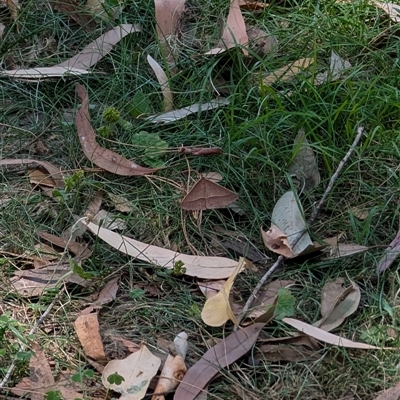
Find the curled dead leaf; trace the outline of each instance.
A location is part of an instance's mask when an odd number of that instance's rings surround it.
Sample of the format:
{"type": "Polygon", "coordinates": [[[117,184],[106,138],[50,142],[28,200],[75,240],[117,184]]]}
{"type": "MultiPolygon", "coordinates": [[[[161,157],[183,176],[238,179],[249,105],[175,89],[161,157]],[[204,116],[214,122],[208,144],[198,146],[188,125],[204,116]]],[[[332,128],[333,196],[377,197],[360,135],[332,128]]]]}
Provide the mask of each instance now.
{"type": "Polygon", "coordinates": [[[264,231],[261,227],[261,233],[263,241],[266,247],[270,250],[285,257],[290,258],[293,256],[293,251],[290,245],[286,234],[280,230],[277,226],[273,225],[268,231],[264,231]]]}
{"type": "Polygon", "coordinates": [[[127,176],[141,176],[155,172],[157,169],[144,168],[137,164],[108,149],[100,147],[96,141],[96,135],[90,123],[90,117],[88,103],[88,96],[87,92],[83,86],[77,84],[75,88],[82,105],[76,114],[76,125],[80,141],[83,151],[87,158],[93,162],[94,164],[107,171],[118,175],[127,176]]]}

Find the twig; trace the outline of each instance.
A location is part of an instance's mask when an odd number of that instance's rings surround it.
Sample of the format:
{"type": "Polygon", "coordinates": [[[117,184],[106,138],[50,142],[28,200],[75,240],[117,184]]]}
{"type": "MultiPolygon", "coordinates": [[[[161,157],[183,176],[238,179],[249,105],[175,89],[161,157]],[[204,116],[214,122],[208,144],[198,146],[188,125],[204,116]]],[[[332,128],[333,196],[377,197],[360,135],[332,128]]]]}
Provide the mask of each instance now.
{"type": "MultiPolygon", "coordinates": [[[[36,322],[30,331],[28,335],[32,335],[34,333],[47,317],[54,306],[56,302],[62,293],[63,293],[64,289],[61,289],[57,294],[52,301],[45,311],[41,316],[36,322]]],[[[16,366],[17,360],[16,356],[12,362],[3,379],[0,383],[0,389],[4,388],[4,387],[8,381],[12,374],[16,366]]],[[[20,345],[19,351],[21,352],[25,350],[27,346],[26,344],[22,343],[20,345]]]]}
{"type": "MultiPolygon", "coordinates": [[[[314,224],[325,201],[332,190],[335,183],[339,175],[345,164],[355,149],[364,133],[364,127],[358,127],[356,136],[349,150],[339,164],[335,172],[332,176],[326,189],[322,197],[313,212],[308,222],[309,227],[314,224]]],[[[249,297],[241,313],[238,318],[239,323],[242,321],[251,307],[257,295],[261,288],[281,264],[284,260],[284,256],[280,255],[275,262],[264,275],[260,280],[249,297]]],[[[294,248],[308,229],[304,229],[291,244],[291,248],[294,248]]]]}

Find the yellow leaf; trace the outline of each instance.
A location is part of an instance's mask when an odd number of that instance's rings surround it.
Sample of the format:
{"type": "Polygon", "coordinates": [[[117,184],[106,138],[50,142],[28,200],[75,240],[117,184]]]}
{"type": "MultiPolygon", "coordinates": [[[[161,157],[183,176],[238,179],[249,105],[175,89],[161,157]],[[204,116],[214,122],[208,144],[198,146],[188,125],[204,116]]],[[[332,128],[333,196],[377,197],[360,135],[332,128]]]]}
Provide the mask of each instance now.
{"type": "Polygon", "coordinates": [[[238,322],[231,309],[229,301],[229,294],[234,282],[235,277],[245,268],[246,262],[244,258],[240,258],[238,265],[218,293],[218,294],[210,298],[205,303],[201,315],[203,322],[210,326],[221,326],[229,320],[231,320],[237,326],[238,322]]]}
{"type": "Polygon", "coordinates": [[[263,78],[263,85],[270,85],[278,81],[283,82],[288,81],[298,74],[303,70],[310,66],[314,62],[314,58],[302,58],[288,65],[282,67],[270,74],[263,78]]]}

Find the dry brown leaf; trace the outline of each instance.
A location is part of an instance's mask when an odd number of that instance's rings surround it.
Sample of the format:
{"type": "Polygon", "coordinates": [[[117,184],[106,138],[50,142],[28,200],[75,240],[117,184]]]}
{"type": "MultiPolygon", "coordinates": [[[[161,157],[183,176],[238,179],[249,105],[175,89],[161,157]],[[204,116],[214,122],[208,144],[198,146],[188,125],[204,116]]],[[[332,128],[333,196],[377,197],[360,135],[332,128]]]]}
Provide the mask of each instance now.
{"type": "Polygon", "coordinates": [[[277,226],[273,225],[268,231],[264,231],[261,227],[261,234],[264,244],[269,250],[281,255],[287,258],[293,257],[293,251],[290,245],[286,234],[280,230],[277,226]]]}
{"type": "Polygon", "coordinates": [[[102,375],[102,383],[107,388],[122,394],[120,399],[127,400],[141,400],[146,394],[146,392],[151,380],[156,374],[161,363],[160,359],[152,354],[145,345],[142,345],[140,350],[121,360],[113,360],[108,363],[105,368],[102,375]],[[120,385],[110,384],[107,379],[111,375],[116,373],[124,378],[124,379],[120,385]]]}
{"type": "Polygon", "coordinates": [[[135,258],[166,268],[173,268],[176,262],[183,261],[183,266],[186,270],[185,275],[208,279],[221,279],[228,278],[237,266],[237,261],[227,258],[222,257],[198,256],[187,255],[170,250],[155,246],[146,244],[124,236],[101,227],[89,222],[87,226],[93,233],[116,249],[135,258]]]}
{"type": "Polygon", "coordinates": [[[158,62],[149,55],[148,54],[147,60],[152,69],[156,76],[161,88],[164,100],[164,111],[167,112],[173,110],[173,98],[172,93],[170,89],[169,82],[165,72],[158,62]]]}
{"type": "Polygon", "coordinates": [[[384,391],[375,398],[373,399],[376,400],[398,400],[400,397],[400,382],[394,386],[384,391]]]}
{"type": "Polygon", "coordinates": [[[92,30],[96,29],[96,23],[91,16],[84,12],[84,11],[80,5],[76,0],[64,0],[60,1],[52,1],[53,8],[57,11],[63,13],[67,15],[72,19],[79,25],[92,30]]]}
{"type": "Polygon", "coordinates": [[[119,336],[110,336],[110,339],[114,341],[115,342],[120,342],[126,347],[129,352],[133,353],[139,350],[140,350],[141,346],[131,341],[119,336]]]}
{"type": "Polygon", "coordinates": [[[79,98],[82,104],[76,115],[76,125],[80,141],[83,151],[87,158],[93,162],[94,164],[107,171],[118,175],[127,176],[139,176],[153,173],[158,170],[156,169],[145,168],[131,161],[108,149],[100,147],[97,143],[95,133],[90,123],[90,117],[88,105],[88,96],[87,92],[83,86],[77,84],[75,87],[79,98]]]}
{"type": "Polygon", "coordinates": [[[36,159],[2,159],[0,162],[0,166],[22,165],[26,165],[28,167],[35,167],[39,166],[45,169],[48,173],[47,178],[51,178],[55,183],[56,187],[60,188],[64,188],[64,182],[62,173],[60,169],[56,167],[52,164],[48,162],[35,160],[36,159]]]}
{"type": "Polygon", "coordinates": [[[221,174],[217,172],[207,172],[205,173],[201,173],[200,176],[203,177],[208,180],[214,183],[216,183],[220,182],[223,178],[221,174]]]}
{"type": "Polygon", "coordinates": [[[28,168],[28,172],[30,183],[35,185],[44,186],[51,188],[55,188],[56,184],[54,180],[49,175],[42,171],[38,168],[33,168],[35,169],[28,168]]]}
{"type": "Polygon", "coordinates": [[[246,24],[246,28],[249,42],[248,44],[249,48],[261,57],[265,57],[268,54],[278,49],[278,41],[276,36],[270,34],[255,26],[247,25],[246,24]]]}
{"type": "Polygon", "coordinates": [[[48,263],[40,269],[14,271],[14,277],[10,279],[13,286],[21,296],[28,297],[39,296],[47,289],[58,287],[67,282],[74,283],[84,287],[90,286],[90,282],[80,277],[76,274],[71,272],[71,268],[69,263],[63,263],[57,262],[55,263],[48,263]]]}
{"type": "Polygon", "coordinates": [[[296,61],[291,64],[285,66],[280,68],[272,73],[263,78],[263,84],[267,86],[279,81],[280,82],[286,82],[290,80],[305,69],[309,67],[314,61],[314,58],[304,58],[296,61]]]}
{"type": "Polygon", "coordinates": [[[249,42],[245,22],[241,10],[240,5],[240,0],[231,0],[230,9],[221,36],[220,42],[217,47],[207,52],[206,54],[218,54],[223,52],[230,48],[241,46],[242,52],[246,55],[248,55],[248,52],[243,46],[249,42]]]}
{"type": "Polygon", "coordinates": [[[356,207],[352,207],[350,210],[350,211],[357,219],[361,220],[365,220],[369,215],[369,210],[367,209],[356,207]]]}
{"type": "Polygon", "coordinates": [[[12,20],[15,22],[19,21],[18,20],[18,18],[21,7],[19,3],[19,0],[6,0],[6,4],[10,12],[12,20]]]}
{"type": "Polygon", "coordinates": [[[380,8],[387,13],[392,21],[396,22],[400,22],[400,5],[393,3],[386,2],[372,1],[373,4],[380,8]]]}
{"type": "Polygon", "coordinates": [[[293,327],[301,332],[310,336],[318,340],[329,344],[334,345],[341,347],[351,348],[366,349],[381,349],[381,347],[377,347],[360,342],[354,342],[352,341],[325,331],[319,328],[313,326],[309,324],[295,319],[289,318],[283,318],[282,321],[293,327]]]}
{"type": "Polygon", "coordinates": [[[313,350],[317,350],[321,349],[321,347],[316,340],[312,337],[307,335],[301,334],[297,334],[294,336],[289,337],[273,338],[259,339],[259,342],[270,344],[282,344],[295,346],[299,345],[300,346],[304,346],[308,347],[313,350]]]}
{"type": "Polygon", "coordinates": [[[269,4],[263,2],[252,0],[240,0],[239,3],[240,8],[244,10],[253,11],[261,11],[270,6],[269,5],[269,4]]]}
{"type": "Polygon", "coordinates": [[[353,281],[351,286],[347,288],[343,288],[344,278],[339,278],[334,281],[328,281],[325,285],[322,292],[321,311],[322,319],[313,324],[315,326],[326,331],[330,331],[341,325],[345,319],[357,310],[361,297],[360,289],[353,281]]]}
{"type": "Polygon", "coordinates": [[[96,309],[102,308],[102,305],[106,304],[114,300],[116,296],[119,286],[119,277],[116,277],[108,282],[104,288],[100,292],[96,301],[95,301],[89,306],[81,311],[79,315],[86,315],[92,313],[96,309]]]}
{"type": "MultiPolygon", "coordinates": [[[[350,256],[356,254],[369,250],[369,247],[364,246],[350,243],[338,243],[335,245],[331,245],[325,252],[324,260],[325,259],[333,259],[350,256]]],[[[328,239],[324,239],[325,243],[328,239]]],[[[337,238],[332,238],[335,239],[337,238]]]]}
{"type": "Polygon", "coordinates": [[[116,210],[122,212],[126,212],[128,213],[132,211],[132,209],[131,202],[129,201],[124,197],[120,195],[116,195],[111,193],[107,193],[113,205],[116,210]]]}
{"type": "Polygon", "coordinates": [[[206,352],[199,361],[190,368],[179,385],[175,393],[174,400],[193,400],[219,372],[221,368],[224,368],[237,360],[248,352],[252,347],[265,324],[263,323],[257,323],[238,330],[230,335],[206,352]]]}
{"type": "Polygon", "coordinates": [[[245,258],[240,258],[237,266],[228,279],[224,284],[218,294],[207,299],[202,309],[201,317],[204,323],[214,327],[221,326],[230,320],[237,326],[238,322],[232,311],[229,299],[230,292],[237,274],[241,272],[245,267],[245,258]]]}
{"type": "Polygon", "coordinates": [[[100,333],[99,327],[98,316],[96,312],[91,314],[83,315],[78,316],[78,317],[73,324],[75,331],[82,346],[84,353],[89,357],[97,361],[102,361],[107,359],[104,352],[104,349],[100,333]]]}
{"type": "Polygon", "coordinates": [[[185,4],[185,0],[154,0],[155,8],[155,14],[157,26],[157,32],[159,40],[163,40],[176,33],[177,27],[178,22],[184,10],[185,4]]]}
{"type": "Polygon", "coordinates": [[[213,209],[225,207],[238,199],[237,194],[218,184],[201,177],[201,178],[192,188],[182,201],[181,205],[182,209],[186,210],[197,211],[209,209],[213,209]]]}

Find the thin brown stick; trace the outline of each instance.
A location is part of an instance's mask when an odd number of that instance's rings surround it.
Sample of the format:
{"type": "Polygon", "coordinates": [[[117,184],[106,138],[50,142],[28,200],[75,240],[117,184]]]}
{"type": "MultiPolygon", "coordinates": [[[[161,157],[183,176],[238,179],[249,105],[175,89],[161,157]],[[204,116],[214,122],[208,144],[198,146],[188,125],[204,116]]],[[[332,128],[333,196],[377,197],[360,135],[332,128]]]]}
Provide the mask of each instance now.
{"type": "MultiPolygon", "coordinates": [[[[309,227],[314,224],[325,201],[332,190],[335,183],[341,171],[355,149],[364,133],[364,127],[358,127],[356,136],[349,150],[339,164],[335,172],[332,176],[326,189],[323,195],[311,216],[308,222],[309,227]]],[[[259,291],[266,282],[274,273],[284,260],[284,256],[280,255],[275,262],[264,275],[260,280],[249,297],[241,313],[238,318],[239,323],[242,321],[251,307],[259,291]]],[[[307,230],[306,228],[299,234],[291,245],[292,249],[295,247],[307,230]]]]}

